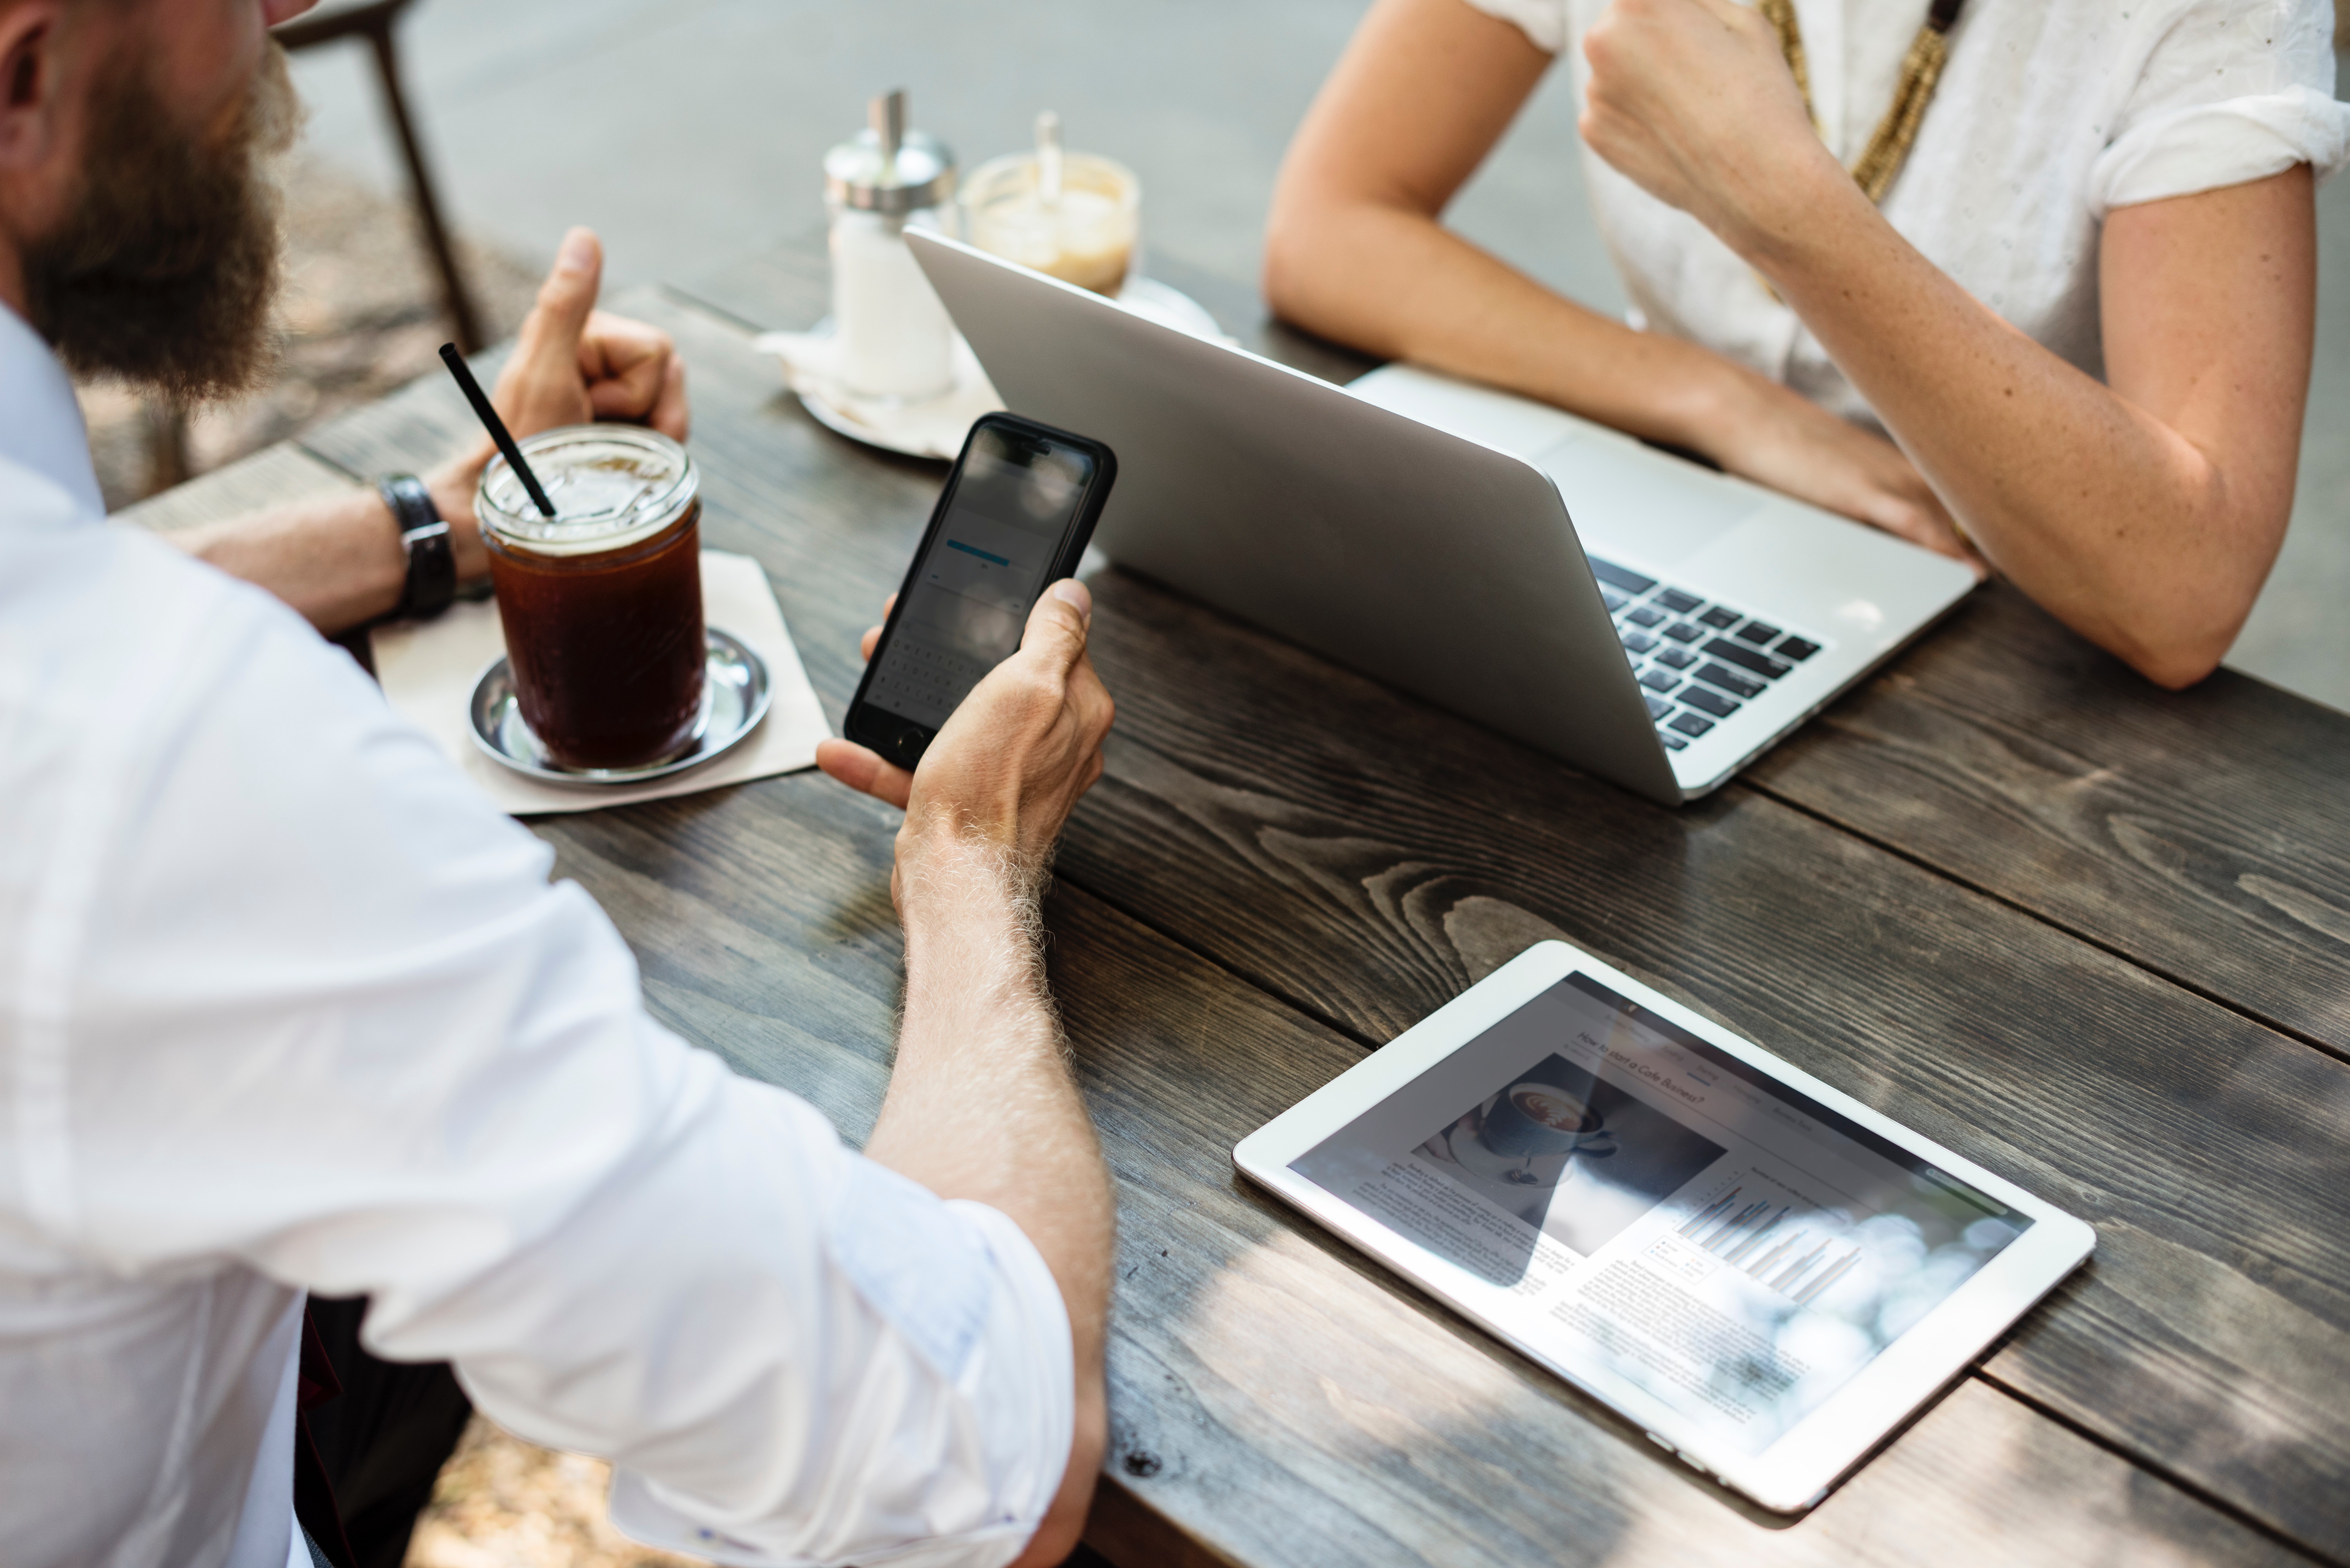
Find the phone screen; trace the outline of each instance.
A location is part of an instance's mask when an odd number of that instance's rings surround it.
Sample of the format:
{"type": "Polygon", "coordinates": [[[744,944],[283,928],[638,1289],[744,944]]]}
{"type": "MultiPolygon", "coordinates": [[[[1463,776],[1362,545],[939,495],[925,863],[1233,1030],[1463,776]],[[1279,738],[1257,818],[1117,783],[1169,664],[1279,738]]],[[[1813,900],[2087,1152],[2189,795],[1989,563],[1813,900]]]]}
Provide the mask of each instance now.
{"type": "Polygon", "coordinates": [[[1018,649],[1027,613],[1044,588],[1096,470],[1092,452],[1050,437],[982,424],[970,439],[928,552],[912,575],[894,626],[880,649],[861,697],[864,702],[935,732],[984,675],[1018,649]]]}

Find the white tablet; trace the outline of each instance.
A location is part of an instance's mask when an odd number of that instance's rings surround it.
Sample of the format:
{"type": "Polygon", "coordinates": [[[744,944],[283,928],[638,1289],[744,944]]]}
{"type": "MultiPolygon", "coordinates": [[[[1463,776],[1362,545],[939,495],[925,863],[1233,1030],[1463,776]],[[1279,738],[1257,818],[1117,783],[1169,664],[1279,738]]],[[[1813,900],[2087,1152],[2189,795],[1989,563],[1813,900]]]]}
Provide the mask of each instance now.
{"type": "Polygon", "coordinates": [[[1531,949],[1236,1147],[1240,1170],[1628,1417],[1690,1465],[1777,1512],[1804,1511],[2091,1252],[2093,1230],[1565,944],[1551,940],[1531,949]]]}

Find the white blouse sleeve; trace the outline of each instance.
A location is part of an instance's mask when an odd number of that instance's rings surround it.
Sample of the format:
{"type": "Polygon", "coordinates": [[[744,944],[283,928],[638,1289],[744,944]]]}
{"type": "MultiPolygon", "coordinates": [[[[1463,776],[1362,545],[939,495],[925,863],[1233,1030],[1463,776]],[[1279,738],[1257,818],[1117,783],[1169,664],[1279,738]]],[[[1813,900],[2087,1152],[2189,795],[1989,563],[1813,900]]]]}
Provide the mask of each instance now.
{"type": "Polygon", "coordinates": [[[1555,56],[1565,51],[1569,35],[1568,0],[1466,0],[1475,9],[1517,26],[1538,48],[1555,56]]]}
{"type": "Polygon", "coordinates": [[[494,810],[335,651],[274,602],[140,541],[174,593],[213,591],[193,645],[170,650],[178,690],[161,702],[118,811],[61,853],[80,949],[42,1175],[54,1233],[129,1273],[237,1262],[319,1294],[369,1294],[369,1346],[391,1360],[449,1360],[483,1410],[525,1438],[615,1460],[617,1518],[664,1544],[733,1564],[870,1563],[996,1568],[1020,1552],[1059,1488],[1074,1421],[1070,1335],[1063,1301],[1035,1247],[999,1212],[951,1202],[847,1149],[814,1106],[689,1047],[649,1016],[629,949],[576,884],[549,884],[547,846],[494,810]]]}
{"type": "Polygon", "coordinates": [[[2169,13],[2117,119],[2111,140],[2092,169],[2088,194],[2093,213],[2248,182],[2305,162],[2323,179],[2350,157],[2350,107],[2335,100],[2331,7],[2323,0],[2196,0],[2169,13]]]}

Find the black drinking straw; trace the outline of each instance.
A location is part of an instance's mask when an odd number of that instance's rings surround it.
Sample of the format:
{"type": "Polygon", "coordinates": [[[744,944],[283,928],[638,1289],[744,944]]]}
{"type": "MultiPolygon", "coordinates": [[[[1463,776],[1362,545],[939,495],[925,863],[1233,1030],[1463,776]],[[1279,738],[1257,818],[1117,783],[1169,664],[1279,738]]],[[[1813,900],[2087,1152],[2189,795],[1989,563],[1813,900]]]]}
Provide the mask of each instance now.
{"type": "Polygon", "coordinates": [[[453,343],[446,343],[439,352],[479,418],[543,514],[552,520],[557,513],[525,459],[515,441],[453,343]]]}

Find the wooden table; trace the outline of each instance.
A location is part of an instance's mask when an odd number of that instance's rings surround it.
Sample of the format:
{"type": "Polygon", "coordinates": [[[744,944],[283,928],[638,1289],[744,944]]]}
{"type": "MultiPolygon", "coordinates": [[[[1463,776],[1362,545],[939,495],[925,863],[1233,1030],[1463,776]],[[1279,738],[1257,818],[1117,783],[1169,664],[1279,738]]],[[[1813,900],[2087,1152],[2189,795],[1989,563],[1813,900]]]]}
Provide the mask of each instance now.
{"type": "MultiPolygon", "coordinates": [[[[1072,820],[1048,910],[1054,980],[1121,1197],[1109,1457],[1089,1542],[1125,1568],[1145,1563],[2111,1564],[2350,1561],[2350,720],[2226,671],[2187,694],[2160,693],[1997,586],[1717,795],[1671,812],[1115,571],[1097,577],[1096,658],[1120,706],[1106,776],[1072,820]],[[2096,1225],[2097,1258],[1808,1518],[1788,1524],[1694,1479],[1621,1421],[1235,1179],[1232,1144],[1535,940],[1560,934],[2096,1225]]],[[[894,815],[812,774],[537,825],[635,946],[656,1014],[745,1072],[792,1087],[861,1137],[885,1084],[901,950],[887,891],[894,815]]],[[[910,558],[943,469],[859,449],[806,418],[747,338],[823,313],[823,254],[806,245],[619,302],[674,332],[691,365],[707,543],[761,559],[835,724],[857,676],[856,641],[910,558]]],[[[453,388],[436,378],[150,507],[162,523],[433,461],[471,429],[453,388]]],[[[1360,364],[1263,322],[1253,295],[1158,262],[1264,352],[1341,379],[1360,364]]]]}

